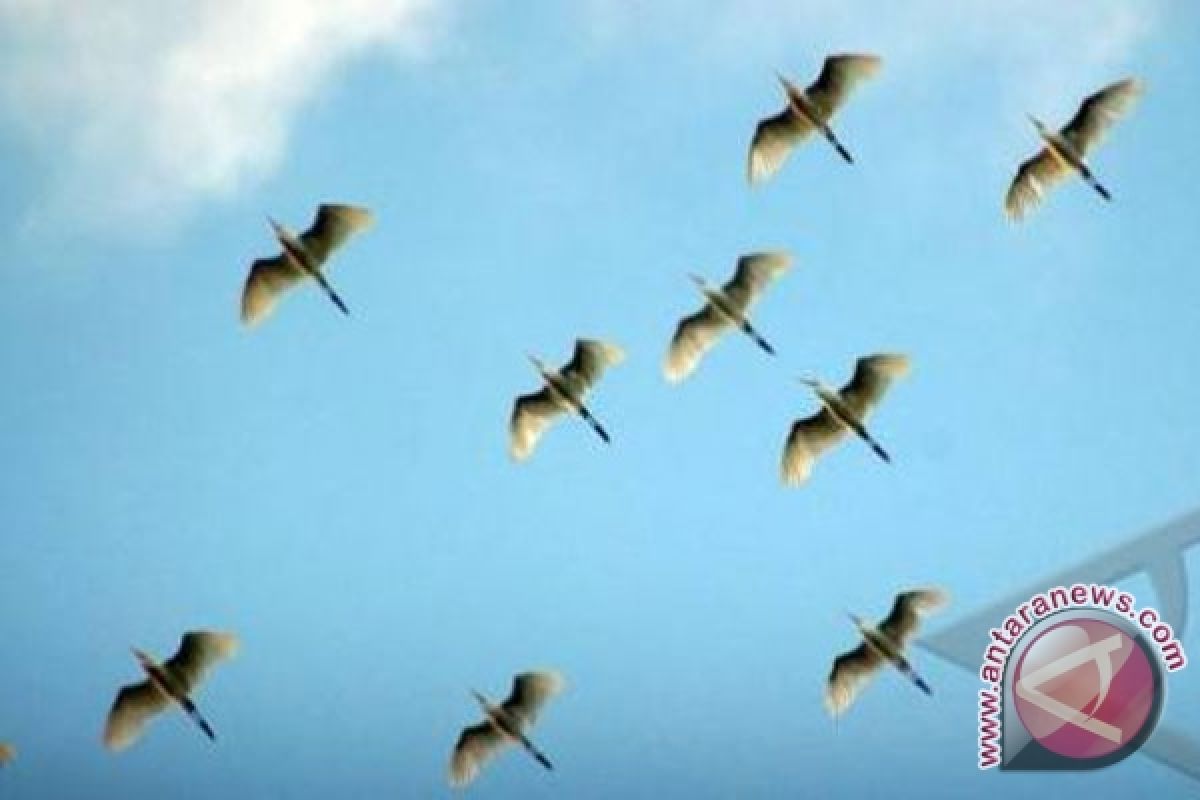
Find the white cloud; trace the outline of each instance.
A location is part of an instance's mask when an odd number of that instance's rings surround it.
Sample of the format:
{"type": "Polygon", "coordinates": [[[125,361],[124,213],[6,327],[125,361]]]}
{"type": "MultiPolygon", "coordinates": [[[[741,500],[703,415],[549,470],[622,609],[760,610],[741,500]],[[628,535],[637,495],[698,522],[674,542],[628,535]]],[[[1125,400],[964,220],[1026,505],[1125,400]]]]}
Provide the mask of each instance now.
{"type": "Polygon", "coordinates": [[[442,20],[439,0],[0,0],[0,116],[24,133],[39,153],[53,157],[56,175],[47,197],[32,214],[92,212],[119,220],[146,213],[164,221],[175,218],[200,199],[228,194],[264,178],[281,165],[291,127],[300,108],[349,60],[384,47],[417,59],[426,54],[442,20]]]}

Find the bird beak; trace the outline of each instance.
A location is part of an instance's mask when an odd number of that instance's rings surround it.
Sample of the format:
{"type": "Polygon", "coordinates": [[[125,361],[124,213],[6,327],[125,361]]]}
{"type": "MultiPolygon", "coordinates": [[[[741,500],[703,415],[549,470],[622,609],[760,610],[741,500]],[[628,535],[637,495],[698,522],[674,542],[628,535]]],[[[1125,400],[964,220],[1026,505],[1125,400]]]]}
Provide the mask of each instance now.
{"type": "Polygon", "coordinates": [[[543,364],[538,357],[532,355],[527,353],[527,358],[534,367],[540,373],[544,372],[543,364]]]}
{"type": "Polygon", "coordinates": [[[794,88],[793,84],[781,73],[777,69],[775,72],[777,79],[786,91],[790,93],[794,88]]]}
{"type": "Polygon", "coordinates": [[[697,286],[703,289],[706,285],[705,279],[698,275],[694,273],[689,273],[688,276],[691,281],[697,286]]]}
{"type": "Polygon", "coordinates": [[[1032,115],[1027,113],[1026,115],[1029,120],[1034,127],[1040,131],[1043,127],[1041,121],[1037,118],[1032,115]]]}
{"type": "Polygon", "coordinates": [[[797,379],[801,383],[815,389],[819,386],[819,382],[816,379],[804,377],[801,377],[797,379]]]}
{"type": "Polygon", "coordinates": [[[282,242],[287,238],[286,232],[282,225],[269,216],[268,215],[267,219],[276,237],[282,242]]]}

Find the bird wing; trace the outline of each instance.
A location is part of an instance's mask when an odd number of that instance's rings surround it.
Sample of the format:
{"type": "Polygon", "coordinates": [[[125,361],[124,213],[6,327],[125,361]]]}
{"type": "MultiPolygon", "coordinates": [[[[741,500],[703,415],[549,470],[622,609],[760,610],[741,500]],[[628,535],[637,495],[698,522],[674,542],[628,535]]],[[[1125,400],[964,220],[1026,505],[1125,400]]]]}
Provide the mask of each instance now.
{"type": "Polygon", "coordinates": [[[370,227],[374,220],[372,213],[367,209],[348,205],[324,204],[319,207],[313,223],[307,231],[299,237],[305,249],[318,265],[324,263],[333,252],[351,236],[370,227]]]}
{"type": "Polygon", "coordinates": [[[838,716],[850,706],[865,683],[883,663],[883,658],[864,642],[856,648],[842,654],[835,659],[827,682],[824,700],[826,708],[831,715],[838,716]]]}
{"type": "Polygon", "coordinates": [[[824,121],[828,121],[844,103],[854,88],[863,80],[875,76],[881,67],[882,61],[878,56],[862,54],[843,54],[830,56],[825,61],[817,80],[806,89],[806,98],[821,112],[824,121]]]}
{"type": "Polygon", "coordinates": [[[1019,221],[1040,202],[1046,191],[1068,176],[1070,167],[1047,148],[1044,148],[1034,156],[1022,163],[1008,190],[1005,201],[1005,210],[1010,219],[1019,221]]]}
{"type": "Polygon", "coordinates": [[[120,751],[132,744],[140,736],[147,721],[167,708],[171,701],[167,695],[148,680],[138,683],[125,686],[118,693],[107,718],[103,736],[103,743],[110,751],[120,751]]]}
{"type": "Polygon", "coordinates": [[[616,345],[596,340],[577,339],[572,359],[560,370],[560,375],[564,382],[580,397],[594,386],[608,367],[621,363],[625,357],[624,351],[616,345]]]}
{"type": "Polygon", "coordinates": [[[860,422],[864,421],[869,413],[880,400],[894,379],[902,377],[908,373],[910,365],[907,357],[900,354],[878,354],[858,359],[854,374],[849,382],[840,390],[839,395],[843,401],[855,414],[860,422]]]}
{"type": "Polygon", "coordinates": [[[515,676],[511,693],[501,706],[505,712],[514,719],[522,730],[526,730],[534,724],[541,708],[548,700],[562,691],[565,686],[564,678],[558,672],[527,672],[515,676]]]}
{"type": "Polygon", "coordinates": [[[788,253],[780,251],[772,251],[748,254],[739,258],[734,275],[723,287],[723,291],[726,296],[740,312],[745,313],[763,292],[768,284],[790,268],[791,258],[788,253]]]}
{"type": "Polygon", "coordinates": [[[805,118],[792,112],[790,108],[786,108],[778,114],[761,120],[756,127],[749,150],[747,168],[747,177],[751,184],[761,183],[775,174],[783,165],[794,146],[811,133],[813,129],[812,123],[805,118]]]}
{"type": "Polygon", "coordinates": [[[929,588],[903,592],[897,595],[891,612],[878,626],[879,631],[903,650],[916,630],[921,615],[938,609],[944,605],[948,599],[946,593],[939,589],[929,588]]]}
{"type": "Polygon", "coordinates": [[[663,367],[664,374],[668,381],[676,383],[690,375],[706,352],[714,345],[717,339],[730,325],[730,321],[710,304],[706,304],[700,311],[684,318],[680,321],[670,344],[663,367]]]}
{"type": "Polygon", "coordinates": [[[1061,135],[1070,142],[1081,156],[1085,156],[1089,150],[1097,146],[1108,129],[1118,119],[1125,114],[1142,92],[1143,88],[1141,82],[1134,79],[1126,79],[1110,85],[1091,95],[1084,100],[1075,115],[1061,131],[1061,135]]]}
{"type": "Polygon", "coordinates": [[[555,402],[548,386],[539,391],[518,397],[515,402],[510,422],[510,455],[517,461],[526,459],[532,452],[545,430],[559,413],[565,410],[555,402]]]}
{"type": "Polygon", "coordinates": [[[457,787],[464,786],[474,780],[484,764],[510,741],[506,736],[487,721],[463,730],[454,748],[448,770],[450,784],[457,787]]]}
{"type": "Polygon", "coordinates": [[[14,746],[8,743],[0,743],[0,766],[6,765],[14,760],[16,756],[16,750],[14,746]]]}
{"type": "Polygon", "coordinates": [[[811,417],[795,421],[785,443],[781,467],[781,478],[787,485],[800,485],[810,476],[813,466],[822,453],[832,447],[843,438],[847,430],[826,407],[811,417]]]}
{"type": "Polygon", "coordinates": [[[265,319],[274,308],[279,295],[305,278],[306,274],[294,266],[286,255],[281,254],[275,257],[256,260],[252,265],[245,284],[242,296],[241,319],[244,324],[253,326],[265,319]]]}
{"type": "Polygon", "coordinates": [[[163,669],[176,679],[185,693],[190,694],[203,682],[210,668],[225,659],[232,657],[238,650],[238,639],[233,634],[201,631],[186,633],[182,638],[180,647],[174,656],[163,664],[163,669]]]}

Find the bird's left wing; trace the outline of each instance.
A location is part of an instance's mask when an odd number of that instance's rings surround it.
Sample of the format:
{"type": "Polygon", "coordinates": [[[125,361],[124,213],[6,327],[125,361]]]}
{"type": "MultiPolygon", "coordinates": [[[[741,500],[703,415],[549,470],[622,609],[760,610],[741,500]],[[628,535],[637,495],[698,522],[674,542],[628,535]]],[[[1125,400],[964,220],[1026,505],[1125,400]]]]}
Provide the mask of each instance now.
{"type": "Polygon", "coordinates": [[[781,478],[784,483],[790,485],[798,485],[807,480],[817,459],[824,452],[842,439],[847,430],[826,407],[816,414],[797,421],[793,424],[786,441],[781,462],[781,478]]]}
{"type": "Polygon", "coordinates": [[[140,683],[126,686],[119,691],[107,718],[103,736],[103,743],[110,751],[120,751],[132,744],[141,734],[147,722],[168,707],[171,699],[148,680],[140,683]]]}
{"type": "Polygon", "coordinates": [[[313,223],[307,231],[301,235],[300,239],[305,249],[317,264],[322,264],[340,246],[353,235],[370,227],[375,219],[368,209],[349,205],[323,204],[319,208],[313,223]]]}
{"type": "Polygon", "coordinates": [[[795,145],[812,132],[813,126],[808,120],[785,108],[782,112],[774,116],[763,119],[757,124],[748,153],[747,176],[750,184],[758,184],[768,179],[778,171],[787,159],[795,145]]]}
{"type": "Polygon", "coordinates": [[[877,75],[883,63],[878,56],[865,54],[842,54],[830,56],[825,60],[822,70],[816,80],[806,91],[806,97],[823,115],[824,121],[828,121],[844,103],[855,87],[862,81],[877,75]]]}
{"type": "Polygon", "coordinates": [[[858,417],[859,422],[863,422],[872,409],[878,404],[893,380],[904,376],[908,373],[910,366],[909,359],[901,354],[877,354],[858,359],[852,379],[839,392],[840,397],[858,417]]]}
{"type": "Polygon", "coordinates": [[[1108,128],[1117,120],[1126,113],[1143,91],[1142,83],[1134,79],[1126,79],[1106,87],[1086,98],[1073,118],[1062,130],[1062,136],[1072,144],[1081,156],[1085,156],[1088,152],[1099,144],[1108,128]]]}
{"type": "Polygon", "coordinates": [[[730,325],[728,319],[722,315],[710,304],[706,304],[700,311],[684,318],[679,323],[669,346],[663,366],[664,375],[671,383],[678,383],[692,373],[703,356],[715,343],[719,337],[730,325]]]}
{"type": "Polygon", "coordinates": [[[509,742],[507,738],[486,721],[463,730],[454,748],[448,770],[449,784],[458,787],[464,786],[474,780],[485,763],[509,742]]]}
{"type": "Polygon", "coordinates": [[[1009,218],[1014,221],[1020,221],[1041,201],[1047,191],[1069,174],[1070,167],[1047,148],[1043,148],[1039,153],[1022,163],[1008,190],[1005,200],[1005,210],[1009,218]]]}
{"type": "Polygon", "coordinates": [[[565,410],[554,401],[550,388],[544,388],[539,391],[518,397],[515,402],[510,420],[510,455],[515,460],[520,461],[529,457],[546,429],[558,414],[565,410]]]}
{"type": "Polygon", "coordinates": [[[738,260],[734,276],[724,285],[723,292],[740,312],[745,313],[763,292],[769,283],[776,279],[791,267],[791,255],[782,251],[769,251],[743,255],[738,260]]]}
{"type": "Polygon", "coordinates": [[[836,658],[827,681],[824,699],[826,709],[833,716],[839,716],[850,706],[865,683],[883,663],[882,657],[864,642],[854,649],[843,654],[836,658]]]}
{"type": "Polygon", "coordinates": [[[596,340],[578,338],[572,359],[560,371],[561,377],[580,397],[597,383],[607,368],[621,363],[625,357],[624,350],[613,344],[596,340]]]}
{"type": "Polygon", "coordinates": [[[944,591],[934,588],[927,588],[903,592],[896,596],[892,611],[879,625],[879,631],[903,650],[917,630],[921,615],[934,611],[944,606],[948,598],[944,591]]]}
{"type": "Polygon", "coordinates": [[[244,324],[252,327],[265,319],[274,308],[280,295],[305,278],[306,274],[294,266],[286,255],[282,254],[275,257],[256,260],[252,265],[243,289],[241,307],[241,319],[244,324]]]}
{"type": "Polygon", "coordinates": [[[182,638],[180,647],[174,656],[163,664],[163,669],[176,678],[185,692],[190,694],[202,683],[210,669],[218,663],[236,654],[239,644],[236,636],[229,633],[199,631],[186,633],[182,638]]]}
{"type": "Polygon", "coordinates": [[[514,719],[523,730],[533,725],[541,708],[548,700],[562,691],[566,683],[558,672],[528,672],[516,675],[511,693],[502,705],[503,709],[514,719]]]}

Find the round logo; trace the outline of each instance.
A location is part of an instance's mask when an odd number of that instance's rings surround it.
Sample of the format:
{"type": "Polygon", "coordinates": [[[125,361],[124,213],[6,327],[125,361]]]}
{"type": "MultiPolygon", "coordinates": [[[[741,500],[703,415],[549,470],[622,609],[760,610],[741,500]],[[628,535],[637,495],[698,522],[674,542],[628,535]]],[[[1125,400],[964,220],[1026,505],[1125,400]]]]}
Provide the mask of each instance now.
{"type": "Polygon", "coordinates": [[[1132,636],[1124,629],[1100,619],[1075,617],[1044,628],[1023,652],[1011,676],[1015,684],[1013,698],[1016,711],[1028,734],[1049,751],[1070,759],[1113,762],[1139,747],[1154,729],[1161,707],[1162,680],[1154,655],[1140,637],[1132,636]]]}

